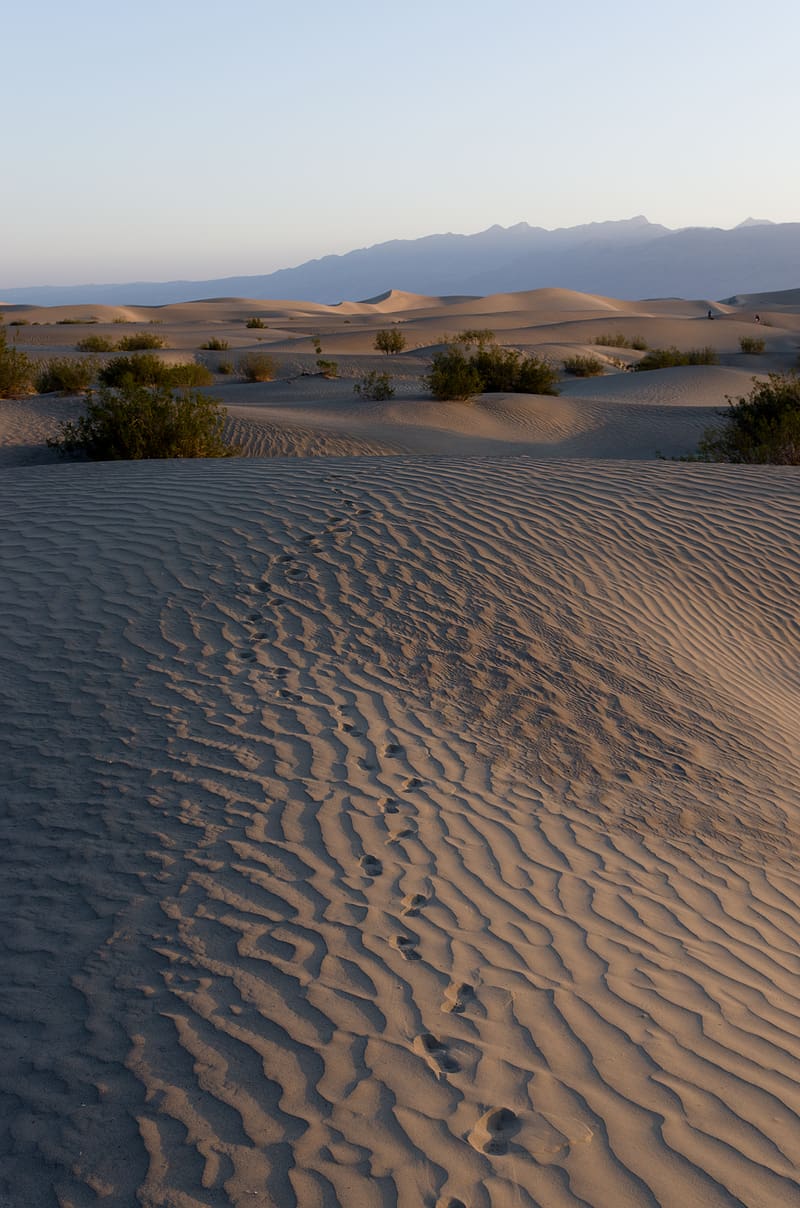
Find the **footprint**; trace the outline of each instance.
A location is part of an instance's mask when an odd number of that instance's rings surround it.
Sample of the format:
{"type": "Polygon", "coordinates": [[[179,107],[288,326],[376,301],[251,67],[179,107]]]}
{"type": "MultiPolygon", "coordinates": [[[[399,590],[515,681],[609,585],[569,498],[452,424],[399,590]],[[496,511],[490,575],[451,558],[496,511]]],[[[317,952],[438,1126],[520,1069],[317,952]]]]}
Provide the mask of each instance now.
{"type": "Polygon", "coordinates": [[[466,1204],[461,1199],[453,1197],[446,1197],[448,1198],[437,1201],[436,1208],[466,1208],[466,1204]]]}
{"type": "Polygon", "coordinates": [[[428,1065],[438,1077],[443,1073],[456,1073],[460,1068],[459,1063],[449,1054],[447,1046],[430,1033],[424,1033],[416,1037],[413,1048],[424,1057],[428,1065]]]}
{"type": "Polygon", "coordinates": [[[251,651],[238,651],[238,659],[245,661],[250,661],[256,659],[256,654],[251,651]]]}
{"type": "Polygon", "coordinates": [[[384,746],[383,755],[393,757],[402,754],[402,749],[398,744],[390,743],[384,746]]]}
{"type": "Polygon", "coordinates": [[[417,829],[412,825],[406,825],[401,829],[392,833],[386,841],[387,845],[399,842],[400,841],[417,837],[417,829]]]}
{"type": "Polygon", "coordinates": [[[420,788],[422,785],[422,781],[415,777],[411,777],[404,780],[403,787],[406,791],[420,788]]]}
{"type": "Polygon", "coordinates": [[[442,1006],[442,1010],[448,1013],[463,1013],[469,1003],[474,997],[475,991],[471,984],[467,982],[454,983],[450,985],[445,993],[445,1001],[442,1006]]]}
{"type": "Polygon", "coordinates": [[[379,803],[381,809],[384,814],[397,814],[399,811],[399,804],[394,798],[384,798],[379,803]]]}
{"type": "Polygon", "coordinates": [[[418,915],[420,907],[424,905],[428,900],[424,894],[420,893],[406,895],[403,901],[404,908],[402,912],[404,916],[414,917],[418,915]]]}
{"type": "Polygon", "coordinates": [[[519,1123],[516,1113],[510,1109],[502,1107],[489,1110],[478,1122],[470,1135],[469,1139],[473,1147],[488,1155],[502,1155],[508,1152],[509,1140],[519,1129],[519,1123]]]}
{"type": "Polygon", "coordinates": [[[376,877],[381,875],[383,871],[383,866],[381,861],[372,855],[366,854],[360,859],[360,865],[365,874],[370,877],[376,877]]]}
{"type": "Polygon", "coordinates": [[[416,941],[408,936],[402,934],[394,936],[391,942],[392,946],[401,953],[406,960],[416,960],[421,959],[416,947],[416,941]]]}

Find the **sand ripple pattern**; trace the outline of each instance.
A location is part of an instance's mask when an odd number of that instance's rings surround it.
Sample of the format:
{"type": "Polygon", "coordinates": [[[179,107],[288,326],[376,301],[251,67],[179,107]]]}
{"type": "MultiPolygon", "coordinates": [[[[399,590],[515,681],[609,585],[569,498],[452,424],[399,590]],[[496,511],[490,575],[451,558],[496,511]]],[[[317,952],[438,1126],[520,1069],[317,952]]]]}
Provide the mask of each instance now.
{"type": "Polygon", "coordinates": [[[0,1010],[0,1205],[334,1206],[774,1206],[800,1203],[798,627],[800,483],[793,471],[700,466],[392,458],[39,467],[2,476],[2,703],[5,740],[0,1010]]]}

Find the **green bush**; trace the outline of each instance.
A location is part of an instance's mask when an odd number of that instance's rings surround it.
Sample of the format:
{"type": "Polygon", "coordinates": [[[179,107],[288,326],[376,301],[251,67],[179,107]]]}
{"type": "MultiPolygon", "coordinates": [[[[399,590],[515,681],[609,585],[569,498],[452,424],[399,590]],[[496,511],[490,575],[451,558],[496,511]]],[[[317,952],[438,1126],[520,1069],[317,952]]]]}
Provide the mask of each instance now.
{"type": "Polygon", "coordinates": [[[765,340],[760,338],[746,337],[742,337],[739,342],[741,352],[745,354],[754,354],[759,355],[763,353],[765,349],[765,340]]]}
{"type": "Polygon", "coordinates": [[[228,341],[216,338],[212,338],[199,346],[201,350],[223,351],[228,350],[229,346],[228,341]]]}
{"type": "Polygon", "coordinates": [[[496,338],[494,332],[489,329],[467,329],[455,335],[448,342],[464,345],[466,347],[474,347],[481,348],[488,344],[494,343],[496,338]]]}
{"type": "Polygon", "coordinates": [[[324,378],[329,379],[334,379],[338,377],[338,365],[337,361],[318,358],[316,362],[318,369],[324,378]]]}
{"type": "Polygon", "coordinates": [[[117,348],[121,351],[136,351],[163,348],[164,344],[163,338],[154,334],[141,332],[123,338],[118,341],[117,348]]]}
{"type": "Polygon", "coordinates": [[[213,375],[208,368],[195,362],[176,364],[169,364],[152,355],[146,353],[132,356],[119,356],[111,359],[98,373],[98,379],[104,386],[115,387],[139,385],[171,387],[207,385],[213,383],[213,375]]]}
{"type": "Polygon", "coordinates": [[[239,451],[225,443],[223,429],[226,412],[217,401],[198,392],[176,392],[165,386],[152,387],[129,383],[116,390],[104,386],[88,398],[86,414],[76,421],[62,424],[59,436],[46,442],[63,454],[83,453],[93,460],[134,460],[155,458],[218,457],[230,456],[239,451]]]}
{"type": "Polygon", "coordinates": [[[116,346],[113,341],[105,337],[98,335],[91,335],[77,342],[76,347],[77,351],[92,352],[106,352],[114,350],[116,346]]]}
{"type": "Polygon", "coordinates": [[[524,356],[516,349],[487,346],[480,347],[468,357],[460,347],[451,344],[446,350],[435,355],[429,372],[422,381],[438,400],[465,400],[477,394],[494,392],[558,394],[558,374],[549,363],[535,356],[524,356]]]}
{"type": "Polygon", "coordinates": [[[219,361],[216,366],[216,373],[223,375],[230,375],[234,373],[234,366],[233,362],[227,359],[219,361]]]}
{"type": "Polygon", "coordinates": [[[25,319],[13,319],[9,321],[9,326],[13,326],[17,327],[30,325],[29,320],[25,319]]]}
{"type": "Polygon", "coordinates": [[[246,328],[255,329],[266,329],[267,325],[260,317],[255,316],[248,319],[245,324],[246,328]]]}
{"type": "Polygon", "coordinates": [[[266,382],[274,379],[277,371],[277,364],[274,358],[266,353],[256,352],[250,352],[240,357],[237,363],[237,368],[240,375],[250,382],[266,382]]]}
{"type": "Polygon", "coordinates": [[[589,377],[602,375],[604,371],[604,365],[597,357],[576,355],[563,361],[564,370],[568,373],[580,377],[589,377]]]}
{"type": "Polygon", "coordinates": [[[605,333],[595,337],[592,342],[596,345],[610,347],[626,348],[640,350],[646,350],[648,346],[646,341],[641,337],[635,337],[631,340],[622,333],[617,333],[613,334],[605,333]]]}
{"type": "Polygon", "coordinates": [[[0,329],[0,397],[18,397],[32,392],[35,373],[35,366],[31,358],[17,348],[15,343],[9,346],[7,340],[5,332],[0,329]]]}
{"type": "Polygon", "coordinates": [[[57,325],[90,325],[98,322],[97,318],[64,318],[64,319],[56,321],[57,325]]]}
{"type": "Polygon", "coordinates": [[[665,368],[692,365],[713,365],[719,363],[719,357],[716,351],[708,346],[698,349],[691,349],[684,352],[674,346],[662,349],[654,349],[649,352],[633,367],[635,371],[647,371],[665,368]]]}
{"type": "Polygon", "coordinates": [[[90,360],[74,358],[54,358],[45,362],[40,366],[35,382],[37,393],[43,394],[58,391],[65,394],[76,394],[85,392],[91,386],[96,374],[96,364],[90,360]]]}
{"type": "Polygon", "coordinates": [[[375,350],[381,351],[388,355],[399,353],[406,347],[406,339],[402,332],[395,328],[378,331],[375,336],[374,345],[375,350]]]}
{"type": "Polygon", "coordinates": [[[800,464],[800,376],[794,372],[787,375],[770,374],[766,382],[755,383],[748,396],[734,400],[729,398],[727,411],[718,413],[726,420],[721,427],[708,429],[699,443],[699,460],[716,462],[795,465],[800,464]]]}
{"type": "Polygon", "coordinates": [[[429,373],[423,377],[423,383],[438,401],[464,401],[483,392],[483,382],[472,360],[468,359],[460,348],[452,346],[434,355],[429,373]]]}
{"type": "Polygon", "coordinates": [[[354,393],[362,398],[373,401],[386,401],[394,397],[395,393],[389,374],[371,371],[362,375],[361,380],[354,385],[354,393]]]}

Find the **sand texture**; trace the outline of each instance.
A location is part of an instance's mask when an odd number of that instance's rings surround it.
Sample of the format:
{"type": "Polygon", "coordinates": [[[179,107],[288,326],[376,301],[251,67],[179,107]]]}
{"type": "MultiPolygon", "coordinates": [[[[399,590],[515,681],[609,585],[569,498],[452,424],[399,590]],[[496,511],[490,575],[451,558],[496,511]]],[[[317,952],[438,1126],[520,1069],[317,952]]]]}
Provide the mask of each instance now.
{"type": "MultiPolygon", "coordinates": [[[[308,378],[216,388],[249,455],[217,462],[57,463],[43,439],[80,401],[50,397],[0,403],[0,704],[3,728],[0,815],[0,1205],[4,1208],[220,1208],[255,1204],[289,1208],[776,1208],[800,1204],[800,780],[798,646],[800,478],[796,469],[659,462],[654,447],[691,445],[728,392],[746,392],[754,369],[736,351],[740,331],[756,326],[730,306],[708,324],[705,303],[638,304],[542,291],[474,301],[396,297],[338,308],[224,301],[169,308],[179,333],[244,332],[240,316],[262,312],[306,333],[274,340],[287,364],[307,358],[309,330],[343,363],[390,368],[402,387],[388,404],[359,403],[349,382],[308,378]],[[719,340],[723,365],[568,382],[561,397],[487,396],[471,405],[431,403],[418,386],[424,349],[379,359],[370,334],[391,315],[431,328],[488,326],[492,307],[498,323],[534,332],[527,344],[592,351],[590,330],[659,328],[658,344],[681,342],[675,326],[694,322],[698,344],[719,340]]],[[[771,345],[758,370],[781,368],[797,345],[796,313],[761,331],[771,345]]],[[[77,329],[42,325],[19,336],[41,354],[77,329]]]]}

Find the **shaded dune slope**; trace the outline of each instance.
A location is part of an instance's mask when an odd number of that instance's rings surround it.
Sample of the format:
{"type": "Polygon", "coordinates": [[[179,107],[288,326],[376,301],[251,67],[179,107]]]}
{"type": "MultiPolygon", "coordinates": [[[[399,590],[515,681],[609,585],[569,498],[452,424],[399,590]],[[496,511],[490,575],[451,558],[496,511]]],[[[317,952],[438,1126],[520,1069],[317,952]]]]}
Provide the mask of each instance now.
{"type": "Polygon", "coordinates": [[[790,471],[704,466],[385,458],[43,467],[3,475],[2,694],[6,742],[0,1035],[3,1055],[0,1196],[12,1204],[295,1205],[683,1205],[699,1208],[797,1203],[800,1094],[797,684],[781,652],[797,648],[798,478],[790,471]]]}

